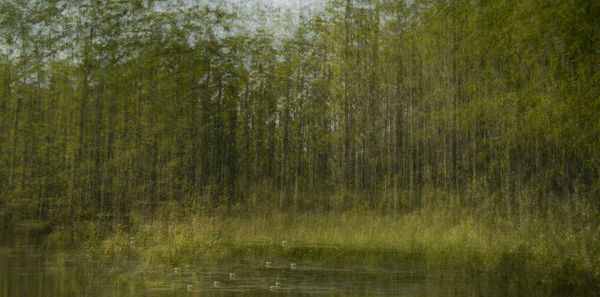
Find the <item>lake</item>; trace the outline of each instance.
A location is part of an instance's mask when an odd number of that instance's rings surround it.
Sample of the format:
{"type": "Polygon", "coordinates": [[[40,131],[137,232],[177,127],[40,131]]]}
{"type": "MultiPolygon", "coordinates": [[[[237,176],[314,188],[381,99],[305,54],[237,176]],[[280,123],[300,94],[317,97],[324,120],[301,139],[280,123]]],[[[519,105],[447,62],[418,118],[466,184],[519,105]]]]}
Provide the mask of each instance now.
{"type": "Polygon", "coordinates": [[[49,297],[68,296],[258,296],[445,296],[536,296],[535,290],[524,290],[502,284],[500,280],[492,280],[488,277],[469,277],[457,272],[432,272],[423,267],[411,266],[390,268],[338,266],[321,263],[296,263],[295,268],[285,259],[259,259],[237,260],[230,263],[219,263],[209,260],[197,263],[171,267],[153,265],[132,261],[95,261],[60,253],[41,252],[33,248],[21,248],[17,249],[1,248],[0,253],[0,297],[27,296],[45,296],[49,297]]]}

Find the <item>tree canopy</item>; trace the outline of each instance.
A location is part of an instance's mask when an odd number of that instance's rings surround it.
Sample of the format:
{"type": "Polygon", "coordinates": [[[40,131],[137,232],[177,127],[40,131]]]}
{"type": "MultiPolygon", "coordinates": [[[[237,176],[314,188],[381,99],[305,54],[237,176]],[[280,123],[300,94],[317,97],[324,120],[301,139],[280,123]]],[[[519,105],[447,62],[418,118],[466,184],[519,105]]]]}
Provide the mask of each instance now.
{"type": "Polygon", "coordinates": [[[541,213],[557,205],[571,205],[575,196],[598,207],[600,187],[600,2],[548,0],[332,0],[310,15],[301,15],[293,33],[281,35],[271,28],[247,29],[236,12],[209,5],[183,5],[170,1],[113,0],[67,1],[43,0],[6,0],[0,2],[0,214],[3,224],[35,218],[61,225],[80,220],[112,220],[125,223],[132,209],[153,213],[175,203],[186,213],[209,209],[232,209],[237,207],[337,211],[359,208],[397,214],[427,207],[454,208],[491,208],[501,214],[541,213]]]}

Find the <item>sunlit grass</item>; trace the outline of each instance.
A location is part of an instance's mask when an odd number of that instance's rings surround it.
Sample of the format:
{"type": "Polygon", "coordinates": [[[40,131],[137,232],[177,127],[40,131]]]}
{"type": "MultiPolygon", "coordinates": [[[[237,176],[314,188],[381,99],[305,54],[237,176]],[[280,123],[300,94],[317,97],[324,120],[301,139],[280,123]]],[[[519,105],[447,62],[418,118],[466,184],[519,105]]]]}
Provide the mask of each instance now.
{"type": "MultiPolygon", "coordinates": [[[[425,265],[432,269],[450,269],[497,276],[498,279],[516,281],[531,285],[546,285],[561,290],[596,289],[600,278],[600,227],[592,222],[576,225],[563,223],[563,219],[554,216],[530,217],[523,221],[483,215],[459,215],[437,210],[410,213],[396,217],[365,213],[294,214],[274,212],[268,214],[195,216],[177,219],[138,220],[128,229],[116,227],[107,236],[89,235],[83,245],[87,255],[91,257],[115,259],[135,258],[150,263],[178,267],[209,259],[225,263],[245,259],[262,259],[266,261],[281,259],[296,263],[314,262],[335,265],[345,265],[369,267],[391,267],[413,265],[425,265]]],[[[64,242],[60,232],[49,235],[48,245],[64,242]]],[[[98,232],[92,224],[80,231],[94,234],[98,232]]]]}

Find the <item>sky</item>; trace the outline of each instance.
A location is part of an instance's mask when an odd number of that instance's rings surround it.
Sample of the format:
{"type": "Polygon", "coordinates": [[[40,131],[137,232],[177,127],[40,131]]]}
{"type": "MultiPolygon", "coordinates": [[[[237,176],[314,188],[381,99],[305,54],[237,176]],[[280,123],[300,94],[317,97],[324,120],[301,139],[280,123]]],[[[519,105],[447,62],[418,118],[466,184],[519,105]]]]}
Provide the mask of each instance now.
{"type": "Polygon", "coordinates": [[[235,10],[242,19],[250,23],[244,23],[245,29],[263,30],[272,32],[276,34],[290,34],[297,25],[301,15],[308,16],[323,6],[327,2],[324,0],[204,0],[213,5],[235,10]]]}
{"type": "Polygon", "coordinates": [[[325,2],[322,0],[247,0],[243,2],[254,3],[260,3],[285,7],[296,8],[303,8],[308,6],[312,6],[321,2],[325,2]]]}
{"type": "Polygon", "coordinates": [[[250,8],[281,8],[288,9],[296,11],[300,11],[308,9],[313,9],[325,3],[325,0],[188,0],[189,2],[194,3],[200,3],[204,2],[213,3],[217,3],[224,6],[240,6],[250,8]]]}

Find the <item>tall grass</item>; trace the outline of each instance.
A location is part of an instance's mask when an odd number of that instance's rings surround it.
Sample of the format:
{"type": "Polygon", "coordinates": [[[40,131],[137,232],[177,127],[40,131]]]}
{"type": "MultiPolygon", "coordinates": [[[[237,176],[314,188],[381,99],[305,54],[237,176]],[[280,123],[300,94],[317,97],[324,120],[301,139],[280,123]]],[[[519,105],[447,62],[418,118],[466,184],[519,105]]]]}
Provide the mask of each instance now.
{"type": "MultiPolygon", "coordinates": [[[[216,261],[228,262],[246,259],[287,259],[298,263],[315,261],[337,265],[386,266],[425,265],[431,269],[460,271],[489,275],[494,279],[529,286],[539,286],[567,292],[600,292],[600,228],[596,214],[584,219],[581,214],[569,216],[556,212],[542,216],[514,218],[488,216],[481,213],[463,214],[439,210],[424,210],[396,217],[364,212],[307,214],[272,212],[256,214],[222,214],[148,220],[138,217],[131,226],[117,226],[106,236],[99,236],[94,223],[76,232],[83,238],[83,249],[89,257],[106,258],[134,258],[151,263],[179,266],[212,259],[216,261]],[[288,243],[285,247],[280,244],[283,239],[288,243]]],[[[47,244],[54,247],[65,242],[65,232],[54,232],[48,237],[47,244]]]]}

